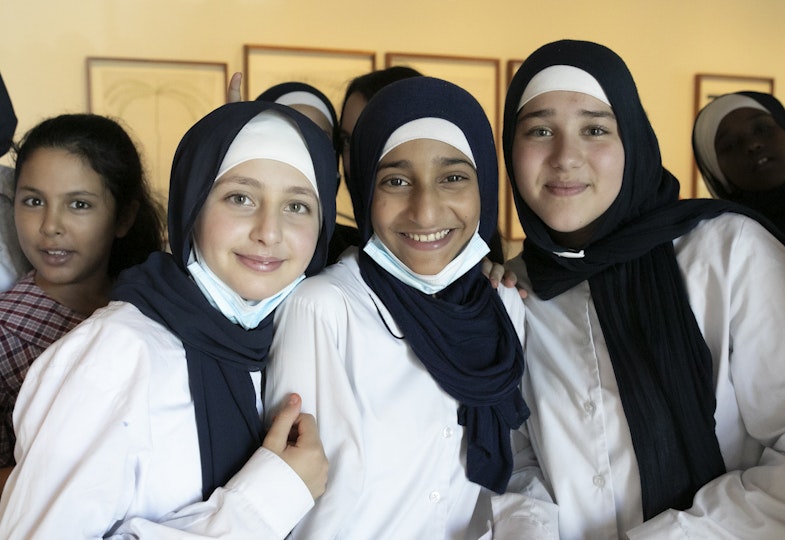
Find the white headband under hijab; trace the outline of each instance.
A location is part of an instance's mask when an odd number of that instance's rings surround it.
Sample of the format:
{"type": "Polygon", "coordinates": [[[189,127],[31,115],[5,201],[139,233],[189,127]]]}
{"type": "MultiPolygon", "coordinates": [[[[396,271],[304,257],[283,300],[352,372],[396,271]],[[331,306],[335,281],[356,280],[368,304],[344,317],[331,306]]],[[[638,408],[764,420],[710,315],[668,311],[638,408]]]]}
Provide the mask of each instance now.
{"type": "Polygon", "coordinates": [[[589,95],[610,106],[610,102],[602,88],[595,78],[587,72],[574,66],[560,65],[552,65],[539,72],[529,81],[518,103],[517,111],[521,110],[530,100],[542,94],[553,91],[572,91],[589,95]]]}

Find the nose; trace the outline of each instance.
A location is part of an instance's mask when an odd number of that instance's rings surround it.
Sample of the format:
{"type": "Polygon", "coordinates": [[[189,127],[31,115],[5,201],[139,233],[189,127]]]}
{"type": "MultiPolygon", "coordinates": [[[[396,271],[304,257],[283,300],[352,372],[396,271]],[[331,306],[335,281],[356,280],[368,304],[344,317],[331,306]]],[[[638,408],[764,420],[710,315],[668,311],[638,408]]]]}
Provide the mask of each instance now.
{"type": "Polygon", "coordinates": [[[64,230],[61,213],[53,206],[46,206],[44,211],[40,229],[41,234],[51,237],[61,235],[64,230]]]}
{"type": "Polygon", "coordinates": [[[433,226],[436,222],[437,217],[439,213],[439,196],[434,187],[430,185],[420,186],[413,189],[409,199],[409,211],[410,217],[414,223],[421,227],[426,228],[433,226]]]}
{"type": "Polygon", "coordinates": [[[762,142],[758,136],[753,135],[748,138],[746,142],[747,150],[750,153],[755,153],[759,151],[763,146],[762,142]]]}
{"type": "Polygon", "coordinates": [[[565,134],[561,134],[554,137],[550,162],[552,168],[565,170],[579,167],[583,162],[583,155],[579,140],[574,137],[565,134]]]}
{"type": "Polygon", "coordinates": [[[279,213],[273,211],[266,207],[259,210],[254,217],[254,222],[251,231],[251,238],[255,241],[268,245],[273,245],[281,242],[282,238],[282,225],[281,221],[282,217],[279,213]]]}

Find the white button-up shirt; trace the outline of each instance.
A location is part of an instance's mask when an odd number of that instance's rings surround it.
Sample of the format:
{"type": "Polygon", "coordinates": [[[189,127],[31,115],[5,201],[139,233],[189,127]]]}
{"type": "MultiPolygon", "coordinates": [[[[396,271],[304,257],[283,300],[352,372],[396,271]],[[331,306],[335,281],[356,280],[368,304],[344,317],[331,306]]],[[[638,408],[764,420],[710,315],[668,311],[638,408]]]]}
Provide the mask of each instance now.
{"type": "MultiPolygon", "coordinates": [[[[703,487],[696,495],[693,507],[685,511],[669,510],[643,524],[639,472],[611,361],[587,281],[546,302],[531,294],[526,300],[526,327],[524,395],[533,413],[519,437],[518,475],[516,486],[524,492],[543,480],[558,505],[560,538],[708,538],[783,539],[785,530],[785,248],[753,220],[734,214],[703,222],[691,232],[673,242],[695,317],[711,352],[714,363],[716,433],[728,472],[703,487]],[[538,466],[538,457],[541,476],[532,473],[538,466]]],[[[530,287],[523,263],[519,258],[509,263],[526,287],[530,287]]]]}
{"type": "MultiPolygon", "coordinates": [[[[23,384],[14,412],[17,464],[0,498],[0,539],[154,538],[162,540],[211,538],[242,539],[282,539],[314,502],[309,491],[297,474],[273,453],[261,447],[225,486],[217,488],[207,501],[202,502],[200,453],[184,348],[181,342],[163,326],[146,317],[130,303],[112,302],[50,347],[33,364],[23,384]]],[[[261,412],[261,373],[251,374],[258,394],[257,407],[261,412]]]]}

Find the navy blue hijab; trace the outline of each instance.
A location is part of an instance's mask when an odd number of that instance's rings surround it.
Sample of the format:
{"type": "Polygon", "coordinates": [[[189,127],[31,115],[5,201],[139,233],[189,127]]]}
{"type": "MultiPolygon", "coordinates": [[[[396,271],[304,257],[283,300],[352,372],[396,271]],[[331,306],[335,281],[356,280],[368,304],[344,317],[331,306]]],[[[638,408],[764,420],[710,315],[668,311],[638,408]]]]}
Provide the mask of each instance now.
{"type": "Polygon", "coordinates": [[[535,51],[520,67],[508,89],[504,112],[503,151],[518,213],[526,238],[522,255],[535,293],[546,301],[582,282],[588,280],[612,361],[641,476],[644,519],[648,519],[668,508],[687,509],[699,487],[726,471],[715,434],[712,360],[689,303],[688,295],[675,255],[672,241],[693,229],[699,222],[729,211],[750,215],[754,213],[739,205],[715,200],[679,200],[679,182],[662,165],[657,139],[644,111],[633,78],[622,59],[607,47],[589,42],[564,40],[548,44],[535,51]],[[583,248],[584,257],[574,258],[559,257],[554,253],[568,250],[552,241],[548,227],[523,200],[515,182],[512,152],[518,104],[527,84],[537,73],[552,65],[572,65],[592,75],[600,84],[614,110],[626,158],[620,194],[598,221],[591,237],[583,248]]]}
{"type": "MultiPolygon", "coordinates": [[[[518,428],[529,414],[519,387],[523,371],[523,354],[515,330],[497,293],[482,274],[479,263],[474,268],[436,295],[427,295],[403,283],[376,264],[365,252],[361,251],[359,261],[362,278],[382,301],[404,333],[405,339],[440,387],[459,402],[458,421],[467,428],[467,478],[499,493],[506,489],[512,469],[510,430],[518,428]]],[[[354,181],[350,187],[355,215],[363,246],[373,234],[370,211],[376,180],[377,165],[386,142],[397,128],[416,119],[432,117],[444,119],[456,125],[465,135],[476,162],[481,202],[479,234],[487,243],[497,227],[498,172],[495,145],[490,125],[479,103],[466,91],[446,81],[424,77],[417,77],[393,83],[375,95],[361,114],[352,138],[351,165],[354,181]]]]}
{"type": "Polygon", "coordinates": [[[265,370],[273,332],[273,314],[269,315],[255,329],[247,330],[231,322],[210,304],[186,270],[194,224],[207,198],[228,148],[242,127],[262,111],[277,111],[292,121],[300,131],[313,161],[322,210],[322,224],[315,252],[306,270],[306,275],[316,274],[324,265],[335,219],[335,156],[324,134],[312,121],[291,108],[266,102],[243,102],[224,105],[197,122],[184,136],[175,154],[170,183],[168,223],[171,254],[161,252],[152,254],[146,262],[120,274],[111,298],[132,303],[148,317],[164,325],[183,342],[188,366],[189,385],[194,403],[202,469],[203,497],[208,498],[215,488],[224,485],[244,464],[261,444],[264,432],[256,407],[256,397],[249,372],[265,370]]]}
{"type": "Polygon", "coordinates": [[[286,82],[275,85],[269,88],[256,97],[256,101],[267,101],[274,102],[281,97],[292,92],[305,92],[311,94],[323,102],[330,114],[331,125],[333,126],[333,130],[331,134],[331,140],[336,151],[337,156],[340,152],[337,146],[339,127],[339,123],[336,111],[330,99],[322,92],[313,86],[306,83],[293,81],[294,82],[286,82]]]}

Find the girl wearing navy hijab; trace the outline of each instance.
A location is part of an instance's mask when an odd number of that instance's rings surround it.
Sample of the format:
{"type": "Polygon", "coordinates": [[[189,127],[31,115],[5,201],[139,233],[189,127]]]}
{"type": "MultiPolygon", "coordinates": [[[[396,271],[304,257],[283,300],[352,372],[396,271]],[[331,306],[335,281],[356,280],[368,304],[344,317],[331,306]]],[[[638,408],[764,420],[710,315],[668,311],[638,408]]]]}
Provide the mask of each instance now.
{"type": "MultiPolygon", "coordinates": [[[[558,510],[559,538],[641,538],[700,537],[779,538],[785,536],[785,382],[782,328],[785,317],[785,247],[743,207],[716,200],[678,200],[679,183],[662,165],[657,140],[640,101],[633,79],[622,59],[601,44],[561,40],[541,47],[523,63],[508,89],[504,115],[503,150],[519,216],[527,237],[522,254],[509,263],[532,293],[526,300],[526,369],[522,388],[533,413],[526,425],[531,448],[518,456],[536,457],[558,510]]],[[[517,486],[525,493],[540,484],[536,476],[517,486]]]]}
{"type": "Polygon", "coordinates": [[[480,261],[488,251],[487,241],[496,227],[498,174],[492,132],[481,106],[467,92],[445,81],[423,77],[393,83],[374,96],[358,121],[351,149],[354,182],[351,194],[363,248],[349,250],[338,262],[302,284],[279,313],[268,382],[268,394],[274,403],[295,386],[303,397],[303,409],[316,415],[331,467],[328,492],[293,531],[293,538],[477,538],[490,533],[490,497],[495,492],[504,492],[512,469],[510,435],[529,414],[518,387],[523,369],[521,343],[507,312],[522,324],[523,307],[515,289],[494,290],[482,274],[480,261]]]}
{"type": "Polygon", "coordinates": [[[4,538],[283,538],[323,491],[327,465],[312,417],[299,415],[299,396],[292,395],[265,437],[262,420],[261,385],[272,337],[273,311],[304,276],[318,272],[323,265],[334,218],[335,156],[326,138],[312,122],[289,107],[264,102],[226,104],[199,121],[183,138],[174,157],[169,199],[169,236],[172,253],[155,253],[144,263],[120,275],[111,302],[42,354],[26,378],[15,411],[18,462],[0,502],[0,536],[4,538]]]}

